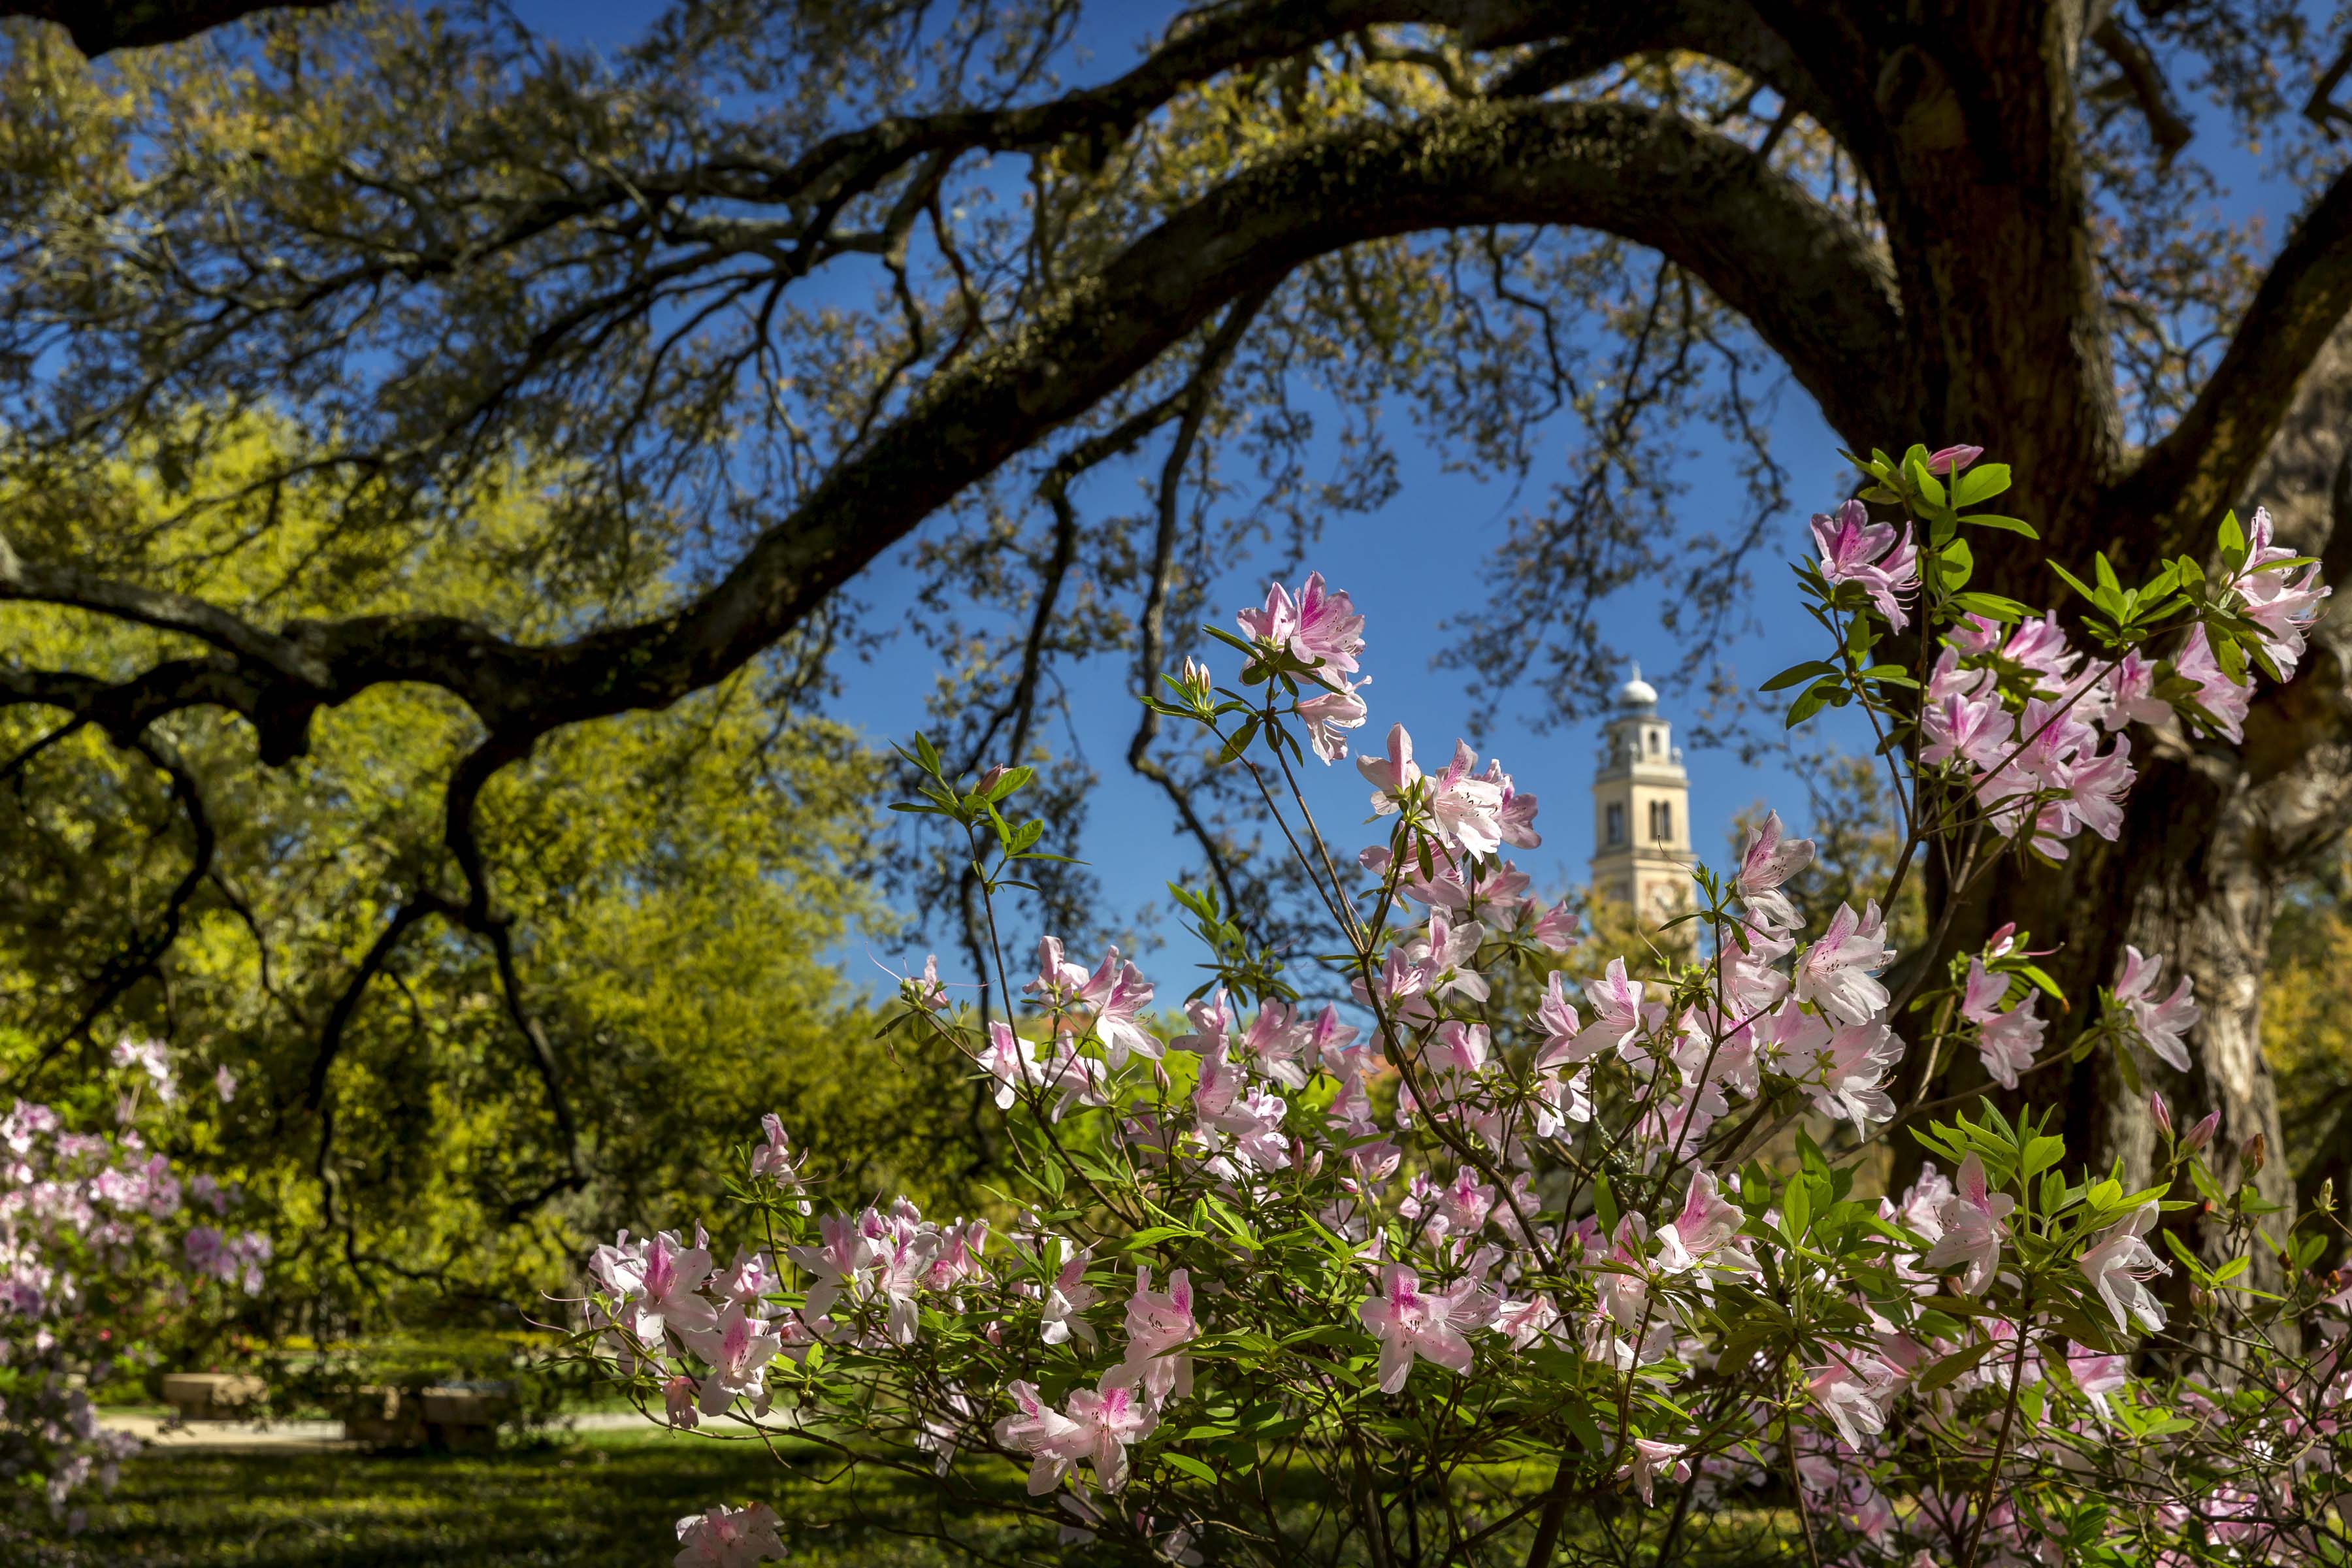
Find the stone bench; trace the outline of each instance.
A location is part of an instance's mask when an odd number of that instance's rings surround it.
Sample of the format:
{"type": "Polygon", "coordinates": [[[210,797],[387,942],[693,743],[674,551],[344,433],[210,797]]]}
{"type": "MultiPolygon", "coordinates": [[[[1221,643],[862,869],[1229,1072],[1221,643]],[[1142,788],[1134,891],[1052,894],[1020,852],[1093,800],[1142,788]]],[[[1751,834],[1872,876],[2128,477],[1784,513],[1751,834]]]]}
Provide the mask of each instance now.
{"type": "Polygon", "coordinates": [[[248,1417],[266,1396],[266,1386],[260,1379],[249,1374],[212,1373],[165,1373],[162,1380],[162,1399],[187,1421],[229,1421],[248,1417]]]}
{"type": "Polygon", "coordinates": [[[513,1412],[512,1394],[502,1384],[431,1386],[413,1393],[394,1386],[362,1385],[343,1408],[344,1435],[352,1440],[378,1447],[432,1447],[460,1452],[484,1452],[495,1449],[499,1426],[513,1412]]]}

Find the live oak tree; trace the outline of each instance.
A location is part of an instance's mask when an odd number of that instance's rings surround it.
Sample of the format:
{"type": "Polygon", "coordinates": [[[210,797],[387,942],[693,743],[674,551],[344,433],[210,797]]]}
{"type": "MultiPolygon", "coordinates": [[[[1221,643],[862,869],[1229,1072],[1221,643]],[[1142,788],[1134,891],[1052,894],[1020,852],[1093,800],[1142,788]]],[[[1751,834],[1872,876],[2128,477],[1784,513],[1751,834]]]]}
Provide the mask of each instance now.
{"type": "MultiPolygon", "coordinates": [[[[255,769],[242,720],[204,708],[157,718],[129,742],[19,705],[0,712],[0,1090],[111,1123],[112,1096],[92,1072],[121,1037],[161,1038],[180,1084],[170,1153],[260,1200],[242,1214],[278,1243],[264,1297],[246,1310],[262,1326],[324,1333],[444,1311],[513,1310],[572,1283],[578,1247],[649,1212],[677,1219],[715,1196],[710,1171],[764,1110],[793,1104],[806,1140],[833,1146],[853,1184],[913,1179],[945,1204],[987,1147],[973,1144],[952,1074],[915,1060],[894,1065],[825,954],[878,913],[863,877],[883,768],[856,736],[804,711],[790,668],[771,658],[677,707],[553,736],[486,790],[477,807],[501,920],[487,926],[437,902],[441,781],[474,739],[469,716],[446,692],[387,683],[318,716],[303,755],[281,769],[255,769]]],[[[518,636],[546,635],[572,607],[562,595],[517,597],[498,563],[536,527],[531,496],[484,489],[464,530],[362,558],[335,550],[324,515],[289,496],[255,547],[230,547],[260,515],[219,511],[172,532],[173,547],[206,559],[188,585],[226,601],[268,594],[286,615],[463,613],[518,636]],[[283,573],[317,551],[335,570],[291,587],[283,573]]],[[[14,657],[103,678],[131,675],[168,654],[170,634],[67,607],[15,605],[7,625],[14,657]]],[[[61,514],[12,486],[0,505],[53,548],[79,554],[169,503],[133,471],[94,475],[61,514]]],[[[289,433],[257,422],[214,459],[247,470],[278,459],[289,433]]]]}
{"type": "MultiPolygon", "coordinates": [[[[96,466],[135,457],[170,498],[150,515],[79,540],[11,516],[0,593],[167,632],[144,666],[100,673],[18,658],[0,668],[0,694],[134,753],[159,720],[196,710],[236,715],[255,768],[293,765],[337,709],[388,685],[436,691],[468,714],[470,744],[446,773],[441,858],[384,913],[373,959],[434,928],[491,941],[509,918],[481,828],[486,788],[580,725],[673,708],[772,654],[856,635],[858,574],[919,531],[926,628],[976,700],[950,748],[973,763],[1037,752],[1059,670],[1093,655],[1162,665],[1218,544],[1257,530],[1292,540],[1391,484],[1379,409],[1401,402],[1454,461],[1529,474],[1556,416],[1581,435],[1552,492],[1515,522],[1457,658],[1492,691],[1530,670],[1552,689],[1592,689],[1592,601],[1657,561],[1693,554],[1692,626],[1736,613],[1742,548],[1776,512],[1778,468],[1754,438],[1757,383],[1777,361],[1852,447],[1981,442],[2006,458],[2050,558],[2137,567],[2202,544],[2223,508],[2260,498],[2340,577],[2338,376],[2326,350],[2352,300],[2352,184],[2333,145],[2345,60],[2282,0],[1242,0],[1176,14],[1140,61],[1065,86],[1076,7],[733,2],[681,7],[609,58],[528,38],[492,13],[331,9],[90,67],[46,32],[16,33],[7,68],[0,343],[10,479],[67,511],[96,466]],[[286,566],[287,583],[463,527],[472,485],[521,463],[542,521],[495,560],[520,597],[561,588],[568,614],[527,634],[457,613],[288,616],[275,591],[208,598],[177,535],[191,520],[236,510],[264,542],[284,496],[329,510],[332,548],[286,566]],[[1678,423],[1719,426],[1745,450],[1756,512],[1704,549],[1665,522],[1678,423]],[[2279,149],[2310,202],[2276,250],[2215,219],[2199,152],[2235,139],[2279,149]],[[309,436],[278,468],[199,483],[207,455],[265,407],[309,436]],[[1341,410],[1337,478],[1319,474],[1306,386],[1341,410]],[[1139,509],[1101,502],[1100,474],[1149,469],[1139,509]]],[[[2326,631],[2304,678],[2258,701],[2242,747],[2179,740],[2151,753],[2120,838],[2019,873],[2008,897],[2074,995],[2112,977],[2125,942],[2179,955],[2207,1014],[2179,1114],[2221,1107],[2233,1135],[2277,1128],[2258,1040],[2256,978],[2282,879],[2352,814],[2352,667],[2326,631]]],[[[1232,905],[1255,903],[1249,865],[1147,720],[1128,753],[1166,789],[1232,905]]],[[[2084,1081],[2065,1095],[2077,1146],[2145,1163],[2148,1132],[2116,1085],[2084,1081]]],[[[2049,586],[2032,552],[2011,552],[1978,585],[2040,602],[2049,586]]]]}

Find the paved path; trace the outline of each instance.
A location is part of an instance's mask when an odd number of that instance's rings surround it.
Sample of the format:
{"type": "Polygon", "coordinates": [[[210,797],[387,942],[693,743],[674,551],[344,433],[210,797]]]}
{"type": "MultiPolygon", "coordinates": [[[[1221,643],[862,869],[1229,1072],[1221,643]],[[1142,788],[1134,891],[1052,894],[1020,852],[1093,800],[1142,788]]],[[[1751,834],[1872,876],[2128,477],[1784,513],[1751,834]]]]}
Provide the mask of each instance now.
{"type": "MultiPolygon", "coordinates": [[[[281,1421],[265,1425],[239,1422],[202,1421],[170,1427],[163,1417],[123,1415],[100,1416],[100,1426],[107,1430],[123,1432],[153,1447],[173,1450],[356,1449],[361,1446],[347,1439],[341,1421],[322,1420],[281,1421]]],[[[552,1424],[556,1429],[581,1432],[623,1431],[651,1425],[635,1411],[586,1413],[560,1417],[552,1424]]]]}

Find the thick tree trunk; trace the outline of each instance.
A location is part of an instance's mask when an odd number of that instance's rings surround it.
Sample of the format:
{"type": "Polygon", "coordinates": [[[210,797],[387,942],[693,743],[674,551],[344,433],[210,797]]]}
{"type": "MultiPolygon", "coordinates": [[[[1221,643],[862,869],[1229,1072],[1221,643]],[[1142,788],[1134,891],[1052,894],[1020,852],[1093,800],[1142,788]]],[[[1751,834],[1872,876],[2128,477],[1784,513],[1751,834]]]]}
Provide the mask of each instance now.
{"type": "MultiPolygon", "coordinates": [[[[2087,1022],[2098,985],[2114,983],[2126,942],[2162,955],[2192,979],[2203,1018],[2190,1037],[2191,1068],[2181,1074],[2156,1063],[2148,1078],[2165,1094],[2178,1127],[2219,1109],[2222,1129],[2210,1160],[2227,1185],[2243,1179],[2245,1143],[2259,1134],[2270,1152],[2254,1185],[2284,1212],[2268,1224],[2278,1234],[2292,1218],[2295,1195],[2282,1139],[2275,1082],[2261,1048],[2261,1000],[2273,921],[2284,888],[2352,826],[2352,616],[2323,621],[2298,677],[2286,686],[2265,686],[2249,718],[2243,745],[2133,731],[2141,776],[2117,843],[2080,839],[2062,872],[2025,878],[1986,900],[1988,918],[2019,918],[2039,946],[2058,946],[2049,963],[2075,1002],[2076,1015],[2052,1032],[2055,1042],[2087,1022]]],[[[2311,372],[2241,511],[2266,504],[2286,545],[2326,559],[2331,579],[2352,565],[2352,466],[2347,466],[2347,423],[2352,419],[2352,331],[2341,331],[2311,372]]],[[[2053,1062],[2029,1079],[2012,1102],[2043,1109],[2056,1100],[2069,1145],[2100,1167],[2120,1161],[2126,1184],[2144,1184],[2161,1156],[2144,1092],[2130,1091],[2111,1058],[2099,1057],[2073,1068],[2053,1062]]],[[[2255,1283],[2271,1287],[2281,1274],[2265,1248],[2254,1259],[2255,1283]]]]}

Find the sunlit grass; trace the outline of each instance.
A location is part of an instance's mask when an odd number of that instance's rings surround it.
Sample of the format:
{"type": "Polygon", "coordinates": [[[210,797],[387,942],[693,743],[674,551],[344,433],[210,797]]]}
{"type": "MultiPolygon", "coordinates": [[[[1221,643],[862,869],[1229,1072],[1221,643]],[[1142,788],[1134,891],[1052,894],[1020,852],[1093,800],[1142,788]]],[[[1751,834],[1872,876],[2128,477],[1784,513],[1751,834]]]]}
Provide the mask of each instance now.
{"type": "MultiPolygon", "coordinates": [[[[114,1497],[91,1507],[89,1528],[76,1540],[0,1541],[0,1561],[49,1568],[168,1568],[233,1563],[244,1568],[370,1568],[409,1563],[443,1568],[639,1568],[667,1563],[677,1550],[672,1521],[711,1503],[766,1500],[788,1514],[813,1489],[814,1457],[782,1467],[761,1447],[649,1432],[592,1435],[485,1456],[364,1454],[346,1451],[154,1452],[131,1461],[114,1497]]],[[[938,1542],[910,1541],[880,1528],[843,1525],[822,1532],[793,1531],[793,1562],[856,1568],[927,1568],[967,1560],[938,1542]]],[[[919,1531],[942,1531],[953,1540],[997,1535],[1010,1521],[1000,1518],[939,1519],[919,1481],[863,1480],[857,1512],[919,1531]]],[[[824,1512],[836,1517],[852,1510],[830,1495],[824,1512]]]]}

